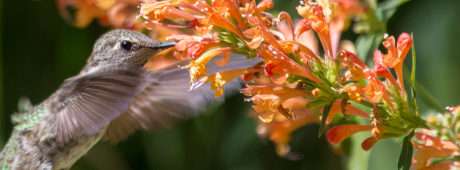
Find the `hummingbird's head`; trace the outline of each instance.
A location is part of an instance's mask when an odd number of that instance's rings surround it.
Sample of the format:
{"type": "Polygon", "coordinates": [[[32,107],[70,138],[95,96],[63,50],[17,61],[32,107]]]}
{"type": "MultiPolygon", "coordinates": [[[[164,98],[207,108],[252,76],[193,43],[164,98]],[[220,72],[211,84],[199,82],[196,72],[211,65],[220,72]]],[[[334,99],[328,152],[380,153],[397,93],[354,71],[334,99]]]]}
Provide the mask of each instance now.
{"type": "Polygon", "coordinates": [[[97,40],[95,44],[90,58],[88,59],[87,64],[90,65],[97,66],[115,64],[126,64],[136,66],[142,66],[148,61],[149,57],[158,52],[162,49],[170,47],[176,44],[173,42],[160,42],[156,41],[145,35],[141,33],[129,30],[117,29],[104,34],[97,40]]]}

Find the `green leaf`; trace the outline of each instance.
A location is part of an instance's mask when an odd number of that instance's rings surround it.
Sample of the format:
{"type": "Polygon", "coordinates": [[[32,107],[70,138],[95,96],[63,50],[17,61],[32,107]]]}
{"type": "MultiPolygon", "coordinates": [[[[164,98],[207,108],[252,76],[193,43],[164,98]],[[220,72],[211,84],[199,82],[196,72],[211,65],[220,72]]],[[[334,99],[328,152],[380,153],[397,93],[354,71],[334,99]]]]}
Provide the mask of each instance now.
{"type": "Polygon", "coordinates": [[[414,135],[414,131],[413,131],[403,139],[403,146],[399,157],[398,166],[398,170],[409,170],[411,165],[412,158],[413,152],[413,145],[412,147],[411,139],[414,135]]]}
{"type": "Polygon", "coordinates": [[[419,81],[416,86],[416,90],[420,98],[428,107],[442,113],[445,112],[443,105],[441,105],[435,97],[422,85],[421,85],[419,81]]]}
{"type": "MultiPolygon", "coordinates": [[[[413,44],[412,47],[411,51],[412,57],[412,63],[411,74],[410,78],[411,82],[411,86],[414,87],[416,86],[416,79],[415,81],[416,75],[416,55],[415,44],[413,44]]],[[[411,37],[413,41],[413,35],[411,32],[411,37]]]]}
{"type": "MultiPolygon", "coordinates": [[[[415,45],[413,42],[411,52],[412,59],[412,63],[410,77],[410,83],[411,89],[410,87],[411,96],[412,100],[411,101],[412,109],[414,110],[416,115],[418,116],[419,114],[418,108],[416,100],[416,54],[415,45]]],[[[413,33],[411,33],[411,37],[413,41],[413,33]]]]}
{"type": "MultiPolygon", "coordinates": [[[[429,107],[429,108],[441,113],[445,112],[444,106],[438,102],[438,100],[427,90],[425,86],[415,79],[414,78],[415,83],[414,84],[415,90],[413,90],[417,92],[417,97],[419,97],[424,104],[429,107]]],[[[409,74],[409,70],[405,68],[404,69],[404,74],[409,74]]],[[[411,82],[407,82],[407,78],[405,81],[405,82],[411,84],[412,84],[411,82]]]]}

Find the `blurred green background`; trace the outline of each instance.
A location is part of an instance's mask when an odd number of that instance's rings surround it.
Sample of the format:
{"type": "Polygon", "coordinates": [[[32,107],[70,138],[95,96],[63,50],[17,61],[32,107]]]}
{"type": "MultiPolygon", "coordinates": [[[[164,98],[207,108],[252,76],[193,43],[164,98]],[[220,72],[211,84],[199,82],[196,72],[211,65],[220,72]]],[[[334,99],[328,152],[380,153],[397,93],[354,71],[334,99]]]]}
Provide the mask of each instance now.
{"type": "MultiPolygon", "coordinates": [[[[101,142],[72,169],[157,169],[162,170],[197,169],[227,169],[238,170],[249,169],[346,169],[345,158],[335,154],[323,138],[317,138],[317,126],[311,125],[296,131],[293,137],[292,150],[301,157],[297,161],[278,157],[275,153],[273,144],[265,139],[259,138],[256,133],[256,125],[253,119],[248,116],[249,104],[243,102],[242,96],[236,95],[227,99],[223,105],[210,108],[207,112],[194,119],[183,122],[173,128],[152,132],[136,133],[127,140],[116,145],[101,142]]],[[[9,119],[10,114],[16,111],[18,98],[27,95],[35,104],[40,102],[53,92],[64,79],[77,73],[84,63],[96,38],[107,30],[94,23],[86,29],[78,29],[66,24],[58,14],[54,0],[0,0],[0,36],[2,40],[0,47],[0,146],[4,143],[12,129],[9,119]]],[[[389,23],[388,33],[397,34],[403,31],[414,33],[418,62],[417,78],[442,105],[460,104],[460,42],[460,0],[413,0],[400,7],[389,23]]],[[[384,140],[376,145],[371,151],[368,169],[377,170],[396,169],[400,146],[396,140],[384,140]]],[[[292,10],[299,1],[278,0],[279,9],[292,10]]],[[[365,165],[364,161],[357,158],[357,163],[365,165]]],[[[358,166],[349,169],[360,169],[358,166]]],[[[424,112],[431,112],[428,108],[424,112]]]]}

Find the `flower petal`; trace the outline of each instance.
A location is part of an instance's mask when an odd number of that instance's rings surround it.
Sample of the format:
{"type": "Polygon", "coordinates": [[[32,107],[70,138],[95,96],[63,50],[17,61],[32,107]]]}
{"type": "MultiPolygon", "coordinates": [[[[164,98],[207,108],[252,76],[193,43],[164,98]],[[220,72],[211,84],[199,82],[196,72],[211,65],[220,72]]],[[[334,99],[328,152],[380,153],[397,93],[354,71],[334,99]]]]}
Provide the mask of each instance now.
{"type": "Polygon", "coordinates": [[[372,126],[367,125],[349,124],[347,125],[341,125],[335,126],[329,129],[327,132],[326,136],[329,143],[336,144],[342,142],[342,141],[355,133],[363,131],[367,131],[372,129],[372,126]]]}
{"type": "Polygon", "coordinates": [[[294,25],[292,19],[288,13],[283,11],[279,13],[277,18],[278,20],[277,27],[279,31],[283,33],[285,40],[294,40],[294,25]]]}
{"type": "Polygon", "coordinates": [[[231,32],[235,34],[240,37],[244,37],[241,31],[235,26],[231,23],[225,18],[218,13],[216,12],[214,12],[210,14],[209,19],[210,24],[214,25],[221,28],[231,32]]]}
{"type": "Polygon", "coordinates": [[[361,145],[363,149],[367,151],[368,150],[378,141],[378,138],[377,138],[373,136],[372,136],[370,137],[369,137],[363,141],[361,145]]]}

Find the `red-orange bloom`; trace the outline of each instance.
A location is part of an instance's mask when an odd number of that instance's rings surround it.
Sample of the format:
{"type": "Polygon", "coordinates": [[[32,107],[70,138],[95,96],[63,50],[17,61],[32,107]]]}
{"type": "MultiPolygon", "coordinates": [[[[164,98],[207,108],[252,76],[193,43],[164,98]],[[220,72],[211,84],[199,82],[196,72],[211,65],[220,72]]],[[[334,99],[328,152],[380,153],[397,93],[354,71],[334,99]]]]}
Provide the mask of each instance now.
{"type": "MultiPolygon", "coordinates": [[[[379,80],[374,72],[368,68],[366,64],[353,53],[343,50],[338,54],[338,60],[344,67],[348,69],[349,73],[346,77],[349,80],[358,81],[362,80],[366,80],[368,82],[363,86],[359,86],[355,85],[348,88],[343,89],[352,95],[350,97],[358,98],[365,97],[369,102],[374,103],[378,103],[382,101],[382,99],[389,102],[389,97],[385,88],[384,84],[379,80]]],[[[395,80],[390,77],[390,81],[395,80]]]]}
{"type": "Polygon", "coordinates": [[[452,156],[457,156],[460,154],[458,146],[453,143],[449,141],[441,140],[440,138],[430,135],[430,131],[424,130],[415,134],[415,140],[413,144],[415,148],[415,154],[413,158],[412,167],[417,170],[425,170],[456,169],[460,169],[460,163],[452,160],[448,160],[437,163],[432,163],[433,160],[437,158],[446,158],[452,156]]]}
{"type": "Polygon", "coordinates": [[[370,125],[348,124],[346,125],[338,125],[333,127],[328,130],[326,136],[329,142],[333,144],[336,144],[341,142],[345,139],[356,133],[366,131],[371,131],[373,135],[369,137],[362,142],[361,145],[364,150],[369,150],[377,141],[381,139],[380,132],[379,128],[374,124],[370,125]]]}
{"type": "Polygon", "coordinates": [[[376,50],[374,54],[374,59],[377,71],[386,68],[393,68],[396,73],[399,86],[401,90],[404,90],[403,71],[403,63],[409,51],[412,46],[412,40],[411,36],[407,33],[403,33],[398,37],[398,41],[396,43],[394,36],[386,37],[382,45],[387,49],[387,53],[382,55],[380,51],[376,50]]]}
{"type": "MultiPolygon", "coordinates": [[[[234,0],[215,0],[212,5],[215,8],[224,8],[227,10],[231,17],[235,19],[238,27],[240,29],[244,29],[246,28],[246,24],[244,20],[243,21],[242,13],[241,15],[239,8],[238,10],[238,5],[236,1],[234,0]]],[[[219,10],[217,11],[221,11],[223,10],[219,10]]],[[[223,11],[225,11],[224,9],[223,11]]]]}
{"type": "Polygon", "coordinates": [[[306,0],[304,5],[298,6],[297,9],[298,13],[303,17],[304,17],[303,21],[299,23],[305,24],[304,28],[312,28],[318,35],[321,43],[326,54],[326,56],[330,57],[334,57],[333,53],[334,49],[332,47],[329,26],[328,21],[327,21],[323,11],[323,7],[316,3],[311,2],[306,0]]]}
{"type": "Polygon", "coordinates": [[[347,125],[338,125],[331,128],[327,131],[326,137],[329,142],[333,144],[337,144],[341,142],[345,139],[358,132],[367,131],[368,131],[372,129],[372,126],[368,125],[349,124],[347,125]]]}
{"type": "Polygon", "coordinates": [[[296,63],[291,59],[282,51],[278,49],[268,45],[262,44],[257,51],[258,51],[259,56],[263,58],[264,60],[274,64],[271,66],[276,68],[271,68],[268,70],[272,70],[276,72],[284,74],[289,73],[305,77],[315,81],[318,79],[314,76],[312,74],[308,69],[296,63]]]}

